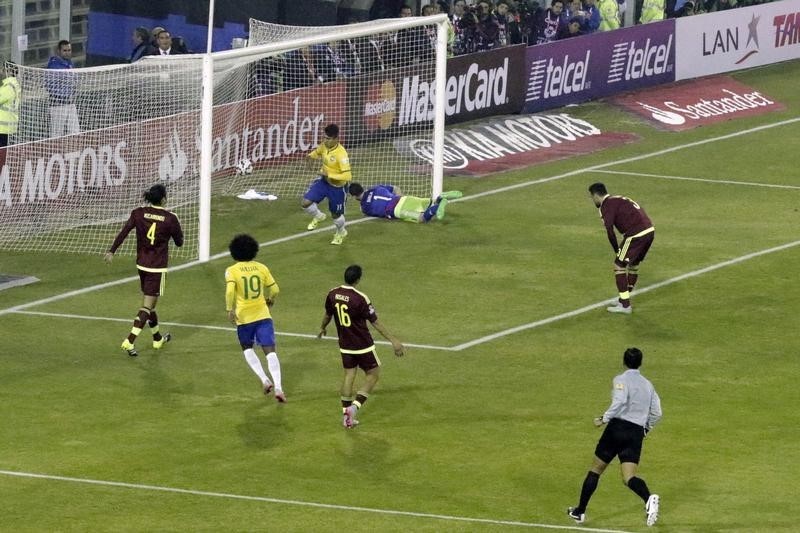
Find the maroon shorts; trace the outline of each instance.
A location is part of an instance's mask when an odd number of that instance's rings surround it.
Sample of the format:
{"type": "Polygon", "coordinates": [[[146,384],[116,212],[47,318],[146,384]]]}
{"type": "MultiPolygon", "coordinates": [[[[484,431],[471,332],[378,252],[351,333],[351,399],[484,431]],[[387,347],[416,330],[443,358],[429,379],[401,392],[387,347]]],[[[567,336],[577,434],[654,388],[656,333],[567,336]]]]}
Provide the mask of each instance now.
{"type": "Polygon", "coordinates": [[[636,266],[644,260],[649,250],[654,239],[654,231],[638,237],[624,238],[621,244],[619,253],[615,262],[621,266],[629,265],[636,266]]]}
{"type": "Polygon", "coordinates": [[[140,281],[141,290],[144,296],[159,296],[163,294],[166,274],[165,272],[150,272],[142,270],[138,270],[140,281]]]}
{"type": "Polygon", "coordinates": [[[380,367],[380,361],[375,351],[373,349],[372,351],[360,354],[341,353],[342,362],[344,369],[350,369],[358,367],[365,371],[365,372],[374,368],[380,367]]]}

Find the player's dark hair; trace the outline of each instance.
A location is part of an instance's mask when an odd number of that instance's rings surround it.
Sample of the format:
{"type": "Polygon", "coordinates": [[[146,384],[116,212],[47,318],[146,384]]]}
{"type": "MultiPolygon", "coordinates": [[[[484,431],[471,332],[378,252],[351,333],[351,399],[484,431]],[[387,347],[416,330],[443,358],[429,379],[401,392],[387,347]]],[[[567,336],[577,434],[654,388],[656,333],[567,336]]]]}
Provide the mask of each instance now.
{"type": "Polygon", "coordinates": [[[364,191],[364,189],[362,185],[356,182],[352,182],[349,186],[348,190],[350,194],[354,196],[358,196],[362,194],[364,191]]]}
{"type": "Polygon", "coordinates": [[[339,135],[339,129],[338,125],[334,124],[329,124],[323,130],[326,136],[333,138],[337,138],[339,135]]]}
{"type": "Polygon", "coordinates": [[[344,275],[344,280],[348,285],[352,285],[356,283],[361,279],[362,275],[362,270],[361,266],[357,265],[351,265],[346,268],[344,275]]]}
{"type": "Polygon", "coordinates": [[[595,194],[600,195],[604,195],[608,194],[607,190],[604,184],[600,182],[596,182],[589,186],[588,190],[590,194],[595,195],[595,194]]]}
{"type": "Polygon", "coordinates": [[[234,260],[239,261],[250,261],[255,258],[259,250],[259,244],[253,237],[247,234],[239,234],[233,238],[229,245],[229,250],[234,260]]]}
{"type": "Polygon", "coordinates": [[[643,355],[640,349],[633,347],[627,349],[624,353],[623,359],[624,365],[628,368],[633,369],[637,369],[641,366],[642,362],[643,355]]]}
{"type": "Polygon", "coordinates": [[[160,206],[163,202],[166,197],[166,189],[165,185],[159,183],[152,186],[145,192],[143,196],[146,201],[151,204],[160,206]]]}

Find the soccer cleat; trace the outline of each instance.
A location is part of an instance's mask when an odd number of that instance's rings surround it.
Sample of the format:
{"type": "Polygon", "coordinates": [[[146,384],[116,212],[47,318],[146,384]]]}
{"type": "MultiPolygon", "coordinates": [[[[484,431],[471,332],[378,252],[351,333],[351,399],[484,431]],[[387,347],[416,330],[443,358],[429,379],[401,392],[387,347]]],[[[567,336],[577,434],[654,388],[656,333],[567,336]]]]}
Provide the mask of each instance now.
{"type": "Polygon", "coordinates": [[[264,395],[268,395],[273,389],[273,385],[271,381],[268,379],[263,383],[263,391],[264,395]]]}
{"type": "Polygon", "coordinates": [[[646,522],[647,526],[653,526],[656,522],[658,518],[659,511],[660,499],[659,495],[655,494],[651,494],[646,503],[645,509],[647,514],[646,522]]]}
{"type": "Polygon", "coordinates": [[[449,200],[453,200],[461,198],[464,194],[460,191],[453,190],[455,191],[446,191],[441,194],[441,198],[444,199],[449,200]]]}
{"type": "Polygon", "coordinates": [[[605,309],[609,312],[612,313],[631,314],[632,312],[632,306],[624,307],[621,305],[617,305],[613,306],[610,306],[605,309]]]}
{"type": "Polygon", "coordinates": [[[308,231],[309,230],[313,230],[318,227],[319,223],[323,221],[327,218],[327,215],[321,212],[319,216],[315,216],[307,226],[308,231]]]}
{"type": "Polygon", "coordinates": [[[125,351],[129,356],[133,357],[138,356],[138,352],[135,349],[134,344],[130,343],[126,338],[121,345],[121,349],[125,351]]]}
{"type": "Polygon", "coordinates": [[[442,220],[445,216],[445,209],[448,199],[444,197],[440,197],[437,200],[438,207],[436,213],[436,220],[442,220]]]}
{"type": "Polygon", "coordinates": [[[171,334],[169,333],[164,333],[160,341],[153,340],[153,348],[157,350],[162,348],[165,343],[170,342],[171,338],[171,334]]]}
{"type": "Polygon", "coordinates": [[[576,508],[570,506],[567,511],[568,516],[574,520],[578,524],[583,524],[586,518],[585,513],[581,513],[577,512],[576,508]]]}
{"type": "Polygon", "coordinates": [[[344,239],[348,234],[347,230],[343,228],[335,233],[333,239],[330,244],[335,245],[340,245],[342,244],[344,239]]]}
{"type": "Polygon", "coordinates": [[[343,422],[343,426],[346,428],[351,428],[358,424],[358,422],[355,418],[355,413],[357,412],[357,408],[353,405],[351,405],[344,409],[343,422]]]}
{"type": "Polygon", "coordinates": [[[287,401],[284,393],[281,391],[276,390],[275,394],[275,398],[278,403],[286,403],[287,401]]]}

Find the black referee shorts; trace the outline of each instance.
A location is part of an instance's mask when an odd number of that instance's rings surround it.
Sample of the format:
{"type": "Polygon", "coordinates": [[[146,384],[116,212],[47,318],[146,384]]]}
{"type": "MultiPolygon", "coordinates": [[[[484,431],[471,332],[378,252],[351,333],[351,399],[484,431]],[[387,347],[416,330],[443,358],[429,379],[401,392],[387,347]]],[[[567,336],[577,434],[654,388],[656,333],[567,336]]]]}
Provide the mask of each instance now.
{"type": "Polygon", "coordinates": [[[620,462],[639,463],[645,431],[643,427],[628,421],[614,418],[608,423],[595,449],[595,455],[605,463],[609,463],[618,455],[620,462]]]}

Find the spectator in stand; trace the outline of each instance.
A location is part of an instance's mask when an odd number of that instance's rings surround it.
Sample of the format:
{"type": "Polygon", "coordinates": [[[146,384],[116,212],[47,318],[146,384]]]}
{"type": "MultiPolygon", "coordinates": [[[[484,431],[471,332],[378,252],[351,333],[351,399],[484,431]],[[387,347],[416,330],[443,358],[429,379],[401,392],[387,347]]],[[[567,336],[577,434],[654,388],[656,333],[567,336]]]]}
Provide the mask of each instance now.
{"type": "Polygon", "coordinates": [[[601,20],[600,11],[596,4],[596,0],[584,0],[583,5],[583,10],[585,14],[581,29],[584,34],[595,33],[599,28],[601,20]]]}
{"type": "Polygon", "coordinates": [[[639,23],[643,24],[663,20],[665,17],[665,0],[644,0],[641,6],[640,17],[639,23]]]}
{"type": "Polygon", "coordinates": [[[159,26],[155,26],[151,31],[151,39],[150,43],[153,48],[158,48],[158,41],[157,37],[159,33],[165,30],[165,28],[159,26]]]}
{"type": "Polygon", "coordinates": [[[508,0],[501,0],[497,2],[496,6],[491,15],[497,22],[498,31],[497,46],[505,46],[509,44],[509,30],[508,26],[509,20],[509,4],[508,0]]]}
{"type": "Polygon", "coordinates": [[[707,12],[723,11],[739,7],[739,4],[737,0],[707,0],[704,4],[704,11],[707,12]]]}
{"type": "Polygon", "coordinates": [[[577,16],[580,20],[581,25],[583,28],[586,13],[583,9],[583,5],[581,0],[565,0],[565,2],[562,16],[565,21],[565,26],[568,25],[571,20],[577,16]]]}
{"type": "Polygon", "coordinates": [[[525,31],[525,26],[523,22],[522,15],[517,4],[511,1],[509,5],[507,29],[508,44],[512,45],[517,44],[527,43],[527,35],[525,31]]]}
{"type": "Polygon", "coordinates": [[[73,72],[60,72],[74,69],[72,61],[72,48],[70,42],[66,40],[60,40],[56,48],[56,55],[50,57],[47,67],[52,72],[48,72],[45,77],[45,86],[49,94],[50,137],[58,137],[80,133],[79,119],[75,102],[77,87],[77,80],[73,72]]]}
{"type": "Polygon", "coordinates": [[[461,25],[461,21],[465,14],[466,6],[466,0],[456,0],[453,5],[453,9],[449,17],[450,22],[454,30],[454,41],[452,46],[452,50],[453,55],[460,55],[465,53],[465,42],[464,29],[461,25]]]}
{"type": "Polygon", "coordinates": [[[304,48],[292,50],[285,55],[285,63],[283,77],[283,90],[289,90],[310,86],[316,83],[321,83],[323,80],[316,72],[314,56],[310,47],[304,47],[304,48]]]}
{"type": "Polygon", "coordinates": [[[597,9],[600,16],[600,23],[597,31],[608,31],[618,29],[620,28],[620,7],[617,0],[596,0],[597,4],[597,9]]]}
{"type": "Polygon", "coordinates": [[[499,45],[500,33],[500,28],[497,19],[491,14],[491,6],[489,2],[485,0],[481,0],[477,5],[476,16],[477,14],[477,22],[474,28],[474,51],[484,51],[493,49],[499,45]]]}
{"type": "Polygon", "coordinates": [[[564,10],[564,0],[553,0],[550,7],[546,10],[542,12],[541,16],[537,18],[535,26],[535,40],[530,44],[542,44],[555,41],[560,31],[566,27],[568,21],[564,20],[563,16],[564,10]]]}
{"type": "Polygon", "coordinates": [[[695,3],[691,0],[677,0],[675,3],[674,9],[672,17],[676,18],[694,15],[695,13],[695,3]]]}
{"type": "Polygon", "coordinates": [[[557,39],[560,40],[568,38],[576,37],[584,34],[582,28],[582,18],[578,16],[574,16],[568,21],[567,25],[561,27],[558,34],[557,39]]]}
{"type": "Polygon", "coordinates": [[[163,30],[158,33],[157,40],[157,48],[152,51],[150,55],[158,55],[162,56],[173,55],[179,55],[187,53],[186,51],[174,46],[172,36],[168,30],[163,30]]]}
{"type": "Polygon", "coordinates": [[[146,55],[151,55],[153,51],[153,48],[150,43],[150,31],[144,27],[138,27],[133,31],[132,39],[134,46],[131,55],[129,59],[129,63],[134,63],[146,55]]]}

